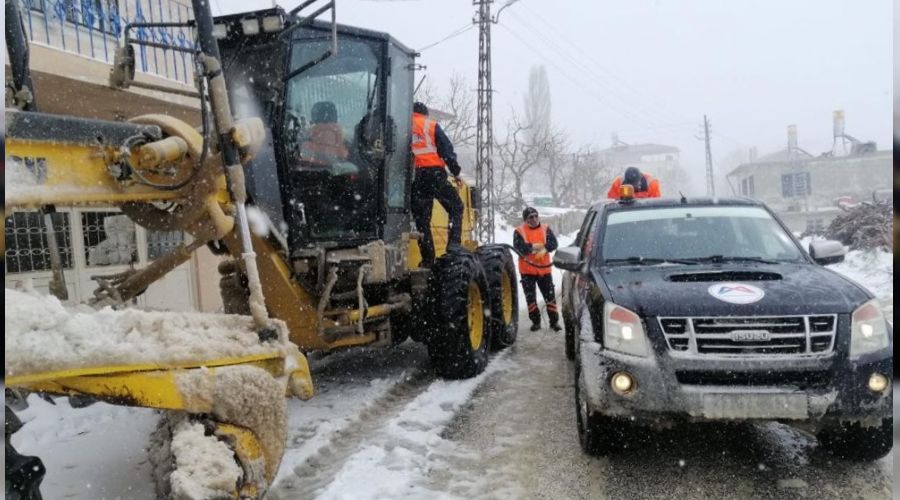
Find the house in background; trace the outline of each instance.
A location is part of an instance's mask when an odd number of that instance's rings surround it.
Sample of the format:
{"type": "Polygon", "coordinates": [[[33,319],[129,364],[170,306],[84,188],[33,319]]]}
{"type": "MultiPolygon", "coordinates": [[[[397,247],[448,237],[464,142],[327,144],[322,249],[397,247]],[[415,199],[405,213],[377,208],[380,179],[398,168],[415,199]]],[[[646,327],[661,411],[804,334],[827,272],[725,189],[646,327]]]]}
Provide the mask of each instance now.
{"type": "Polygon", "coordinates": [[[687,179],[679,161],[680,150],[676,147],[649,143],[643,144],[628,144],[619,140],[618,136],[614,134],[612,147],[598,152],[600,161],[615,175],[622,175],[627,167],[633,166],[659,179],[665,197],[669,193],[677,192],[687,179]]]}
{"type": "Polygon", "coordinates": [[[892,196],[892,151],[878,151],[875,143],[860,141],[844,133],[844,116],[842,111],[834,111],[834,145],[831,151],[815,157],[798,146],[796,126],[788,126],[787,148],[740,165],[726,175],[735,195],[745,196],[763,201],[772,208],[793,232],[822,232],[841,211],[840,205],[871,200],[875,197],[892,196]]]}
{"type": "MultiPolygon", "coordinates": [[[[110,120],[122,120],[148,113],[161,113],[174,116],[194,125],[199,125],[199,100],[182,94],[194,90],[192,59],[187,53],[148,47],[135,48],[136,80],[181,93],[164,92],[133,87],[123,90],[110,88],[108,82],[116,49],[124,38],[124,28],[131,22],[182,22],[193,18],[190,0],[11,0],[18,3],[28,40],[36,106],[40,112],[110,120]]],[[[60,209],[53,217],[56,236],[61,252],[69,299],[78,302],[90,299],[96,286],[91,276],[113,274],[145,266],[189,238],[183,231],[161,232],[138,227],[115,207],[93,206],[60,209]]],[[[146,293],[137,299],[137,306],[157,309],[213,311],[221,307],[216,267],[218,259],[203,247],[190,260],[149,287],[146,293]]],[[[45,219],[36,211],[23,210],[5,213],[5,286],[10,287],[19,282],[30,281],[38,291],[47,292],[51,276],[45,219]]],[[[191,32],[183,28],[168,27],[151,29],[141,28],[130,33],[132,37],[156,42],[188,46],[193,44],[191,32]]],[[[9,79],[10,68],[6,60],[5,71],[9,79]]]]}

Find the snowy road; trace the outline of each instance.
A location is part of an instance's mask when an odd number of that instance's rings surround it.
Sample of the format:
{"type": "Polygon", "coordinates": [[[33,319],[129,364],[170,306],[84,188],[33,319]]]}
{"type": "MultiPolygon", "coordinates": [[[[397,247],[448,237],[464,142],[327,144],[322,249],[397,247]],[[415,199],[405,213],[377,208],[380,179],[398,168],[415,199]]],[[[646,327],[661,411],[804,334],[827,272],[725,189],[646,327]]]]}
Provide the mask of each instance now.
{"type": "MultiPolygon", "coordinates": [[[[885,499],[892,498],[893,455],[870,465],[837,461],[819,449],[812,437],[778,424],[752,425],[693,425],[637,436],[630,451],[610,458],[591,458],[580,452],[575,424],[571,366],[563,354],[562,336],[545,330],[533,334],[522,327],[517,345],[495,356],[484,375],[465,381],[438,381],[431,371],[424,346],[410,342],[390,349],[354,349],[311,359],[318,395],[308,402],[290,400],[287,448],[278,475],[267,499],[499,498],[691,498],[749,498],[885,499]]],[[[151,499],[155,497],[144,447],[158,417],[153,410],[97,404],[76,410],[62,397],[55,406],[31,394],[28,408],[17,413],[26,425],[11,439],[21,453],[41,456],[48,470],[41,489],[47,499],[151,499]]],[[[878,266],[860,256],[839,271],[861,281],[892,306],[892,260],[878,266]]]]}
{"type": "MultiPolygon", "coordinates": [[[[874,464],[857,464],[833,460],[808,436],[781,425],[692,425],[640,436],[630,451],[611,458],[590,458],[580,452],[575,425],[571,366],[564,356],[561,335],[546,331],[522,332],[518,344],[494,358],[486,373],[468,381],[437,381],[429,370],[425,348],[409,342],[395,349],[348,351],[314,361],[319,394],[311,402],[291,402],[288,449],[269,499],[463,498],[836,498],[889,499],[892,495],[892,455],[874,464]]],[[[84,409],[72,409],[63,400],[55,407],[31,396],[32,407],[19,414],[29,423],[12,440],[23,452],[40,454],[49,467],[44,484],[45,498],[154,498],[141,447],[153,424],[152,411],[96,404],[84,409]]]]}

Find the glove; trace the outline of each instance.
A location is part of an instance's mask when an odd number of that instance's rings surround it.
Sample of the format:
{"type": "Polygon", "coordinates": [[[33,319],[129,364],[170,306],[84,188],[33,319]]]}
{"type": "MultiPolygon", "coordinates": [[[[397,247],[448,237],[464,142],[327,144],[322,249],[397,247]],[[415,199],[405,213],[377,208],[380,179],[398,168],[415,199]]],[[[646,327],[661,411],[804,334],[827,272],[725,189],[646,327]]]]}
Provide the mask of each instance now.
{"type": "Polygon", "coordinates": [[[547,251],[543,249],[539,250],[541,251],[536,252],[536,254],[534,254],[538,257],[541,257],[546,254],[547,254],[547,251]]]}
{"type": "Polygon", "coordinates": [[[545,249],[545,245],[542,243],[533,243],[532,246],[532,251],[535,252],[543,252],[545,249]]]}
{"type": "Polygon", "coordinates": [[[454,163],[453,165],[448,165],[448,168],[453,176],[456,177],[460,176],[461,171],[461,167],[457,164],[454,163]]]}

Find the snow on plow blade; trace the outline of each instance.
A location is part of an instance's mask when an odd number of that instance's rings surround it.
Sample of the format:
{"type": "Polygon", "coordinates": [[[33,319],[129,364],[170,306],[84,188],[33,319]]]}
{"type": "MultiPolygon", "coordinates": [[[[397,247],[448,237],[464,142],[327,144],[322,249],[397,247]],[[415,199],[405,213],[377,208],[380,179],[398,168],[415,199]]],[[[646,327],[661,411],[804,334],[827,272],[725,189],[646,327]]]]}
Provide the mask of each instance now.
{"type": "Polygon", "coordinates": [[[115,404],[155,408],[167,410],[151,443],[151,459],[161,496],[178,498],[261,497],[276,474],[283,452],[286,428],[286,394],[306,399],[312,396],[313,388],[306,359],[289,340],[283,322],[273,321],[277,336],[262,342],[248,316],[105,309],[98,311],[85,306],[65,307],[54,297],[5,289],[5,374],[7,387],[60,395],[84,395],[115,404]]]}

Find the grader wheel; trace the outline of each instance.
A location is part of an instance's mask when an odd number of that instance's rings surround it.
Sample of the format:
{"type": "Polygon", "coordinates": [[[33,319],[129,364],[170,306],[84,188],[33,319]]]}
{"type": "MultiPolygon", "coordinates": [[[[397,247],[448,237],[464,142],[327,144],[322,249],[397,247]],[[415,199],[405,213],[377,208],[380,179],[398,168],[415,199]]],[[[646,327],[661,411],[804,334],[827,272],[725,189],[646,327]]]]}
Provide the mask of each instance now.
{"type": "Polygon", "coordinates": [[[476,254],[484,270],[488,285],[488,293],[490,305],[490,313],[488,324],[492,340],[491,349],[495,351],[503,349],[514,344],[517,338],[518,322],[518,301],[516,268],[509,252],[503,245],[487,245],[477,249],[476,254]]]}
{"type": "Polygon", "coordinates": [[[429,324],[428,349],[434,368],[440,376],[453,379],[470,378],[482,372],[487,365],[491,335],[487,320],[490,315],[488,285],[483,269],[475,255],[465,250],[451,250],[435,262],[430,280],[430,291],[432,299],[432,312],[429,324]]]}

